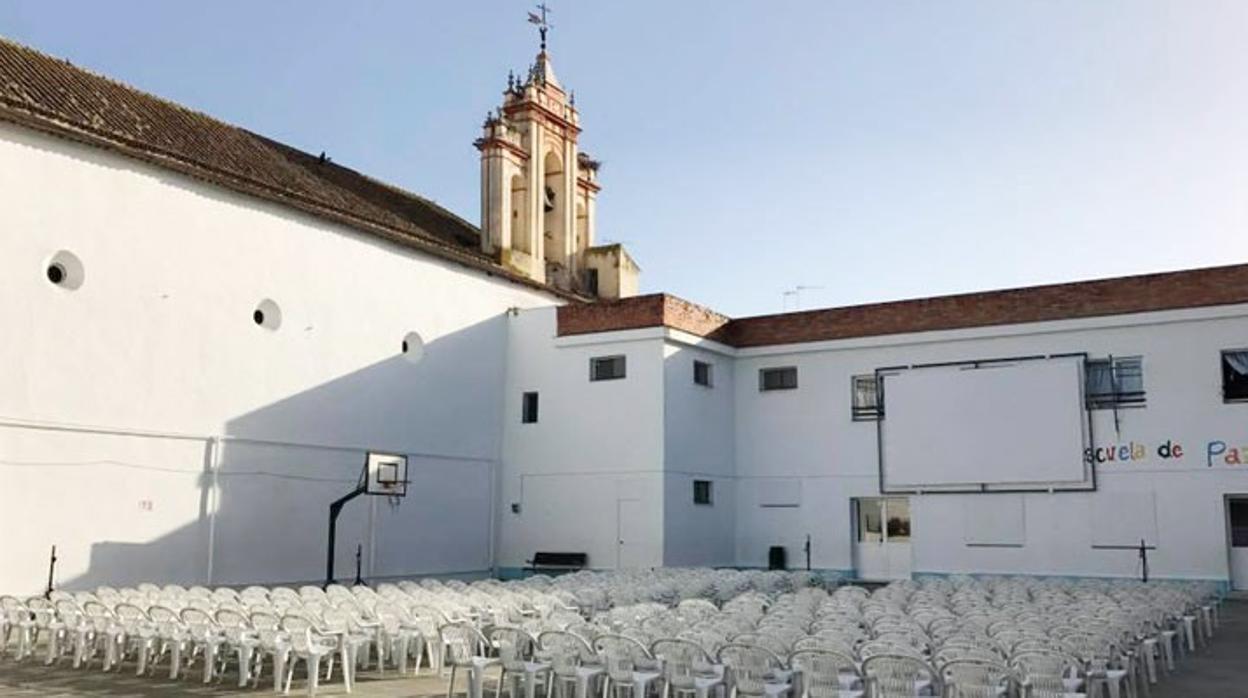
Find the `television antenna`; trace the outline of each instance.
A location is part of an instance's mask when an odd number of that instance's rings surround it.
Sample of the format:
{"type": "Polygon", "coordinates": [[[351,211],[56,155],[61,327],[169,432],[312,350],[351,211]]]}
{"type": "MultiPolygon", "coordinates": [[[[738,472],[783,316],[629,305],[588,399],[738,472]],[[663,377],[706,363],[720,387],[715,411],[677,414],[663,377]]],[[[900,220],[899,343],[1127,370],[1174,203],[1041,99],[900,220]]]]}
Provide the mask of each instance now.
{"type": "Polygon", "coordinates": [[[822,286],[798,285],[782,292],[782,312],[789,310],[788,305],[791,298],[793,302],[793,311],[801,310],[801,294],[805,291],[809,291],[824,290],[822,286]]]}

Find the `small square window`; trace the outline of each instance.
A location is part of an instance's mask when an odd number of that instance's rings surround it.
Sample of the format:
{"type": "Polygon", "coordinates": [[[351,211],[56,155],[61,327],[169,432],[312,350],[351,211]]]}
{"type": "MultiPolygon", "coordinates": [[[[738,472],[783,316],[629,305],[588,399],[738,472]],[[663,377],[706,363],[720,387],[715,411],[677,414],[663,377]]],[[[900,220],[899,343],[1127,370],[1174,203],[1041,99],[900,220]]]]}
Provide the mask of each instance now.
{"type": "Polygon", "coordinates": [[[694,504],[701,505],[713,505],[713,482],[709,480],[693,480],[693,496],[694,504]]]}
{"type": "Polygon", "coordinates": [[[1248,402],[1248,349],[1223,351],[1221,357],[1222,383],[1222,390],[1224,402],[1248,402]]]}
{"type": "Polygon", "coordinates": [[[851,380],[852,400],[851,405],[852,419],[856,421],[865,421],[878,420],[882,413],[878,378],[873,374],[854,375],[851,380]]]}
{"type": "Polygon", "coordinates": [[[713,365],[707,362],[694,360],[693,365],[693,379],[695,384],[707,387],[712,387],[712,381],[713,365]]]}
{"type": "Polygon", "coordinates": [[[1136,406],[1145,404],[1142,358],[1138,356],[1088,360],[1085,364],[1085,393],[1088,409],[1104,409],[1125,406],[1136,406]]]}
{"type": "Polygon", "coordinates": [[[759,391],[790,390],[798,388],[796,367],[782,367],[778,368],[765,368],[759,370],[759,391]]]}
{"type": "Polygon", "coordinates": [[[590,358],[590,381],[597,381],[623,379],[626,375],[626,357],[622,355],[601,357],[590,358]]]}
{"type": "Polygon", "coordinates": [[[522,399],[522,423],[529,424],[538,422],[539,394],[536,392],[524,392],[522,399]]]}

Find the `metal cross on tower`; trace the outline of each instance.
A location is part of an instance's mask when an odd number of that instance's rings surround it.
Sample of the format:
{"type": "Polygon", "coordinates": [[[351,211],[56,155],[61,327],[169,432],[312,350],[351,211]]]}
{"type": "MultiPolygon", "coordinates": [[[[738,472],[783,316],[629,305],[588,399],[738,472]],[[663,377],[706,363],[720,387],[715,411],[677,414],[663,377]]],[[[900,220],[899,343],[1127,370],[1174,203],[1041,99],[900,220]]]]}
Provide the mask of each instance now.
{"type": "Polygon", "coordinates": [[[547,33],[551,26],[548,22],[547,16],[551,11],[544,2],[535,6],[540,11],[540,15],[532,12],[528,13],[528,21],[532,24],[538,25],[541,42],[540,46],[543,53],[546,49],[547,33]]]}

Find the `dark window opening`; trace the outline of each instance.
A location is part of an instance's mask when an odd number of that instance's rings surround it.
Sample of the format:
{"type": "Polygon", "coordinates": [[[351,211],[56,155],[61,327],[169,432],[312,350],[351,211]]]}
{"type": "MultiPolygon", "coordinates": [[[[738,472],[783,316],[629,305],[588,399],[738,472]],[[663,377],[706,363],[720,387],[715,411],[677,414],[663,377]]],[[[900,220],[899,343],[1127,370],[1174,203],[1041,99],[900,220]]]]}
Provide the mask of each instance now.
{"type": "Polygon", "coordinates": [[[1232,547],[1248,547],[1248,500],[1240,499],[1231,499],[1229,503],[1229,512],[1232,543],[1232,547]]]}
{"type": "Polygon", "coordinates": [[[596,381],[623,379],[626,375],[626,356],[595,357],[590,360],[590,381],[596,381]]]}
{"type": "Polygon", "coordinates": [[[712,387],[712,364],[706,362],[694,360],[693,364],[694,374],[693,378],[695,384],[707,387],[712,387]]]}
{"type": "Polygon", "coordinates": [[[259,325],[263,325],[265,321],[265,315],[262,310],[256,309],[258,310],[253,311],[253,320],[255,324],[259,325]]]}
{"type": "Polygon", "coordinates": [[[55,263],[48,266],[46,272],[48,280],[55,285],[60,285],[65,279],[67,275],[64,267],[60,263],[55,263]]]}
{"type": "Polygon", "coordinates": [[[599,277],[597,269],[588,269],[586,272],[586,283],[587,291],[591,296],[599,296],[599,277]]]}
{"type": "Polygon", "coordinates": [[[406,354],[407,353],[409,349],[409,345],[407,340],[403,340],[402,343],[401,347],[402,349],[402,353],[406,354]]]}
{"type": "Polygon", "coordinates": [[[882,414],[882,404],[880,398],[879,382],[875,374],[854,375],[851,380],[852,400],[851,407],[852,419],[856,421],[865,421],[878,420],[882,414]]]}
{"type": "Polygon", "coordinates": [[[1229,350],[1222,352],[1221,358],[1223,400],[1226,402],[1248,402],[1248,350],[1229,350]]]}
{"type": "Polygon", "coordinates": [[[1143,405],[1146,400],[1143,379],[1142,357],[1122,357],[1118,358],[1088,360],[1085,365],[1085,393],[1088,409],[1100,409],[1143,405]]]}
{"type": "Polygon", "coordinates": [[[759,385],[760,391],[784,390],[797,389],[797,367],[783,367],[781,368],[765,368],[759,370],[759,385]]]}
{"type": "Polygon", "coordinates": [[[712,491],[713,483],[709,480],[693,480],[693,499],[695,504],[700,505],[713,505],[713,500],[712,491]]]}
{"type": "Polygon", "coordinates": [[[529,424],[538,422],[538,417],[539,395],[537,392],[524,392],[522,399],[522,423],[529,424]]]}

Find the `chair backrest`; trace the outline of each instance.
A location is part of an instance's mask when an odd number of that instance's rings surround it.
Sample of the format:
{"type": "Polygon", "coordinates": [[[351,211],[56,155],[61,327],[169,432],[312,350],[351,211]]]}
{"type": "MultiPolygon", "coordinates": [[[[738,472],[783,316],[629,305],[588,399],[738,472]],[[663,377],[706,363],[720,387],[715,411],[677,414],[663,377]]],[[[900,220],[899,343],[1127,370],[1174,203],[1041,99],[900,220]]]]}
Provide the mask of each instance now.
{"type": "Polygon", "coordinates": [[[698,662],[710,662],[711,659],[706,650],[699,644],[691,640],[672,638],[661,638],[651,643],[650,650],[651,655],[668,661],[677,660],[685,661],[691,664],[698,662]]]}
{"type": "Polygon", "coordinates": [[[762,646],[731,643],[719,649],[718,659],[731,673],[731,679],[739,694],[752,695],[763,695],[767,678],[773,670],[783,668],[786,664],[776,653],[762,646]]]}
{"type": "Polygon", "coordinates": [[[251,624],[247,617],[242,611],[231,608],[221,608],[215,613],[214,618],[218,625],[224,628],[246,629],[251,628],[251,624]]]}
{"type": "Polygon", "coordinates": [[[594,643],[594,649],[605,658],[608,674],[612,680],[618,683],[631,683],[633,679],[633,673],[638,667],[639,662],[648,664],[652,657],[645,645],[633,638],[624,635],[614,634],[604,634],[598,636],[594,643]]]}
{"type": "Polygon", "coordinates": [[[946,663],[941,669],[942,681],[947,689],[954,689],[954,694],[960,697],[965,696],[972,698],[977,695],[991,696],[1006,695],[1014,680],[1014,672],[1000,661],[971,659],[958,659],[946,663]]]}
{"type": "Polygon", "coordinates": [[[183,623],[196,635],[203,635],[213,633],[216,628],[216,624],[212,616],[206,611],[200,608],[194,607],[186,607],[178,614],[183,623]]]}
{"type": "Polygon", "coordinates": [[[789,658],[789,667],[802,672],[802,678],[807,694],[810,698],[840,698],[842,675],[860,676],[860,669],[851,654],[817,649],[796,650],[789,658]]]}
{"type": "Polygon", "coordinates": [[[488,643],[477,628],[469,622],[447,623],[439,628],[439,633],[447,649],[447,658],[454,664],[464,665],[470,663],[472,658],[482,652],[488,643]]]}
{"type": "Polygon", "coordinates": [[[153,605],[148,609],[147,614],[150,619],[156,623],[180,625],[181,623],[179,616],[173,610],[161,605],[153,605]]]}
{"type": "Polygon", "coordinates": [[[583,663],[594,663],[598,661],[598,656],[586,640],[580,635],[569,631],[557,630],[549,630],[541,633],[538,637],[538,646],[542,654],[550,658],[552,665],[552,671],[559,676],[570,676],[575,674],[576,667],[583,663]]]}
{"type": "Polygon", "coordinates": [[[318,634],[312,620],[304,616],[296,614],[288,614],[281,617],[281,628],[288,636],[292,647],[298,652],[306,652],[312,647],[314,635],[318,634]]]}
{"type": "Polygon", "coordinates": [[[1011,665],[1019,681],[1038,691],[1066,692],[1064,678],[1072,678],[1078,673],[1079,661],[1059,651],[1048,650],[1023,652],[1017,654],[1011,658],[1011,665]]]}
{"type": "Polygon", "coordinates": [[[532,658],[536,645],[536,639],[522,628],[508,626],[500,626],[492,629],[489,635],[490,642],[497,648],[500,661],[504,668],[509,671],[524,671],[526,662],[532,658]]]}
{"type": "Polygon", "coordinates": [[[150,621],[147,612],[140,607],[132,603],[124,602],[117,604],[114,610],[115,616],[124,624],[128,624],[132,625],[150,621]]]}
{"type": "Polygon", "coordinates": [[[265,611],[253,611],[250,615],[250,621],[253,627],[259,630],[281,630],[281,617],[271,612],[265,611]]]}
{"type": "Polygon", "coordinates": [[[896,653],[898,654],[879,654],[868,657],[863,663],[863,673],[867,680],[869,688],[869,694],[876,698],[910,697],[916,695],[916,686],[921,682],[930,682],[935,695],[943,695],[943,687],[939,673],[924,660],[911,654],[896,653]]]}

